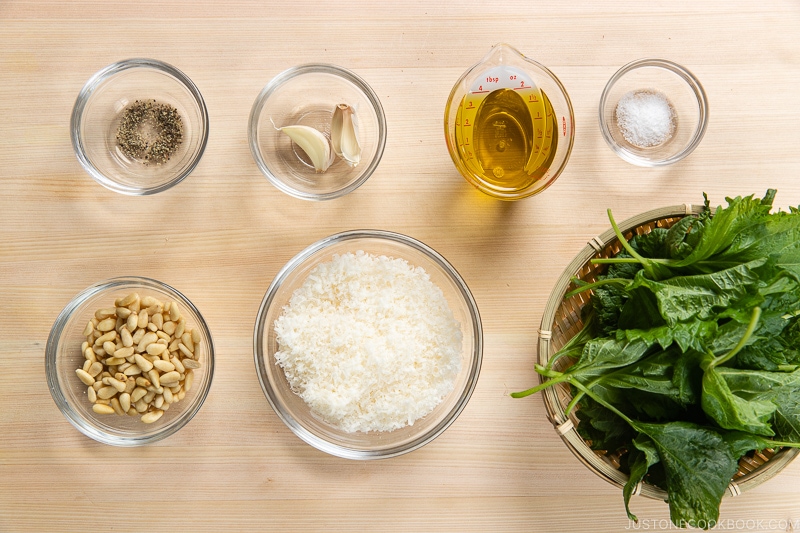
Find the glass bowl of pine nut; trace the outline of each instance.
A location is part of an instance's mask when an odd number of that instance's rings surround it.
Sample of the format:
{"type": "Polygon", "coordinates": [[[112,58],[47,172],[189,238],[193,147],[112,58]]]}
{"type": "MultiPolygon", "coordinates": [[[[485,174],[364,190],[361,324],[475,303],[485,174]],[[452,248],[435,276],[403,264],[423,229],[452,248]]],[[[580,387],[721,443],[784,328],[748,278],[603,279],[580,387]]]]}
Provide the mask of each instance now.
{"type": "Polygon", "coordinates": [[[140,446],[166,438],[185,426],[199,411],[209,391],[214,371],[214,347],[209,329],[199,310],[179,291],[159,281],[140,277],[122,277],[99,282],[85,289],[72,299],[56,318],[48,339],[45,354],[45,363],[48,386],[55,403],[70,423],[85,435],[101,443],[118,446],[140,446]]]}

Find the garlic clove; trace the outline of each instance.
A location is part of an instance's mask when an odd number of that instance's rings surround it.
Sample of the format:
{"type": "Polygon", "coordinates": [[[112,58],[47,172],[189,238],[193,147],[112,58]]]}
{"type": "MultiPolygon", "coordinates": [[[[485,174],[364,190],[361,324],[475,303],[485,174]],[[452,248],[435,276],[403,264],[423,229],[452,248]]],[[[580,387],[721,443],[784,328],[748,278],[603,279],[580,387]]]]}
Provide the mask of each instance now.
{"type": "Polygon", "coordinates": [[[335,107],[331,125],[331,143],[335,154],[341,158],[350,166],[354,167],[360,162],[361,154],[361,149],[358,139],[358,130],[357,121],[353,108],[346,104],[340,104],[335,107]]]}
{"type": "Polygon", "coordinates": [[[275,129],[285,134],[303,150],[311,160],[317,172],[321,173],[326,171],[334,160],[334,155],[331,149],[331,144],[322,132],[312,127],[301,125],[290,125],[275,129]]]}

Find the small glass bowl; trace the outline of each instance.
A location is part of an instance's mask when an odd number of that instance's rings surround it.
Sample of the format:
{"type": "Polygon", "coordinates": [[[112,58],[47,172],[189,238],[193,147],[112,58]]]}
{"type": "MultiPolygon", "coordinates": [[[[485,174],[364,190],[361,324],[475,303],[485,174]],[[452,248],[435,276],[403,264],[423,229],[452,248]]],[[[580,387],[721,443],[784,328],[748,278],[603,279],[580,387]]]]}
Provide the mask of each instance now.
{"type": "Polygon", "coordinates": [[[438,436],[455,420],[466,405],[478,380],[482,357],[483,340],[481,322],[477,306],[465,282],[444,258],[428,246],[407,236],[386,231],[362,230],[336,234],[321,240],[305,249],[286,264],[276,276],[265,295],[258,313],[254,335],[254,352],[257,374],[267,399],[281,420],[303,441],[326,453],[348,459],[364,460],[394,457],[420,448],[438,436]],[[274,324],[295,291],[317,265],[331,261],[334,255],[360,251],[372,254],[404,259],[414,266],[422,267],[430,276],[431,281],[441,289],[456,320],[460,323],[463,340],[460,372],[456,379],[453,391],[428,415],[408,426],[390,432],[345,432],[325,422],[311,411],[303,399],[293,392],[274,356],[278,348],[274,324]]]}
{"type": "Polygon", "coordinates": [[[85,435],[104,444],[127,447],[149,444],[170,436],[187,424],[200,409],[209,391],[214,371],[214,346],[208,326],[197,308],[182,294],[175,289],[156,280],[139,277],[120,277],[101,282],[88,287],[72,299],[57,317],[48,338],[45,355],[45,368],[48,385],[54,401],[69,422],[85,435]],[[83,366],[85,359],[81,351],[81,345],[85,340],[83,329],[98,309],[112,307],[116,298],[123,297],[132,292],[137,292],[143,297],[149,295],[161,300],[178,302],[182,314],[186,319],[187,327],[197,329],[201,335],[201,341],[195,348],[202,366],[194,371],[193,386],[184,399],[172,404],[156,422],[149,424],[142,423],[139,417],[95,414],[87,395],[87,386],[79,380],[75,371],[83,366]]]}
{"type": "Polygon", "coordinates": [[[708,103],[703,87],[691,72],[674,62],[660,59],[640,59],[624,66],[611,77],[603,91],[599,105],[599,119],[602,135],[613,151],[624,160],[635,165],[650,167],[670,165],[686,157],[698,146],[704,135],[708,124],[708,103]],[[645,91],[662,94],[670,103],[674,111],[675,127],[671,137],[661,144],[650,147],[640,147],[626,141],[617,123],[616,109],[621,98],[630,92],[645,91]]]}
{"type": "MultiPolygon", "coordinates": [[[[110,190],[127,195],[150,195],[166,190],[182,181],[194,170],[203,155],[208,137],[208,113],[203,99],[198,89],[187,76],[172,66],[157,60],[136,58],[121,61],[108,66],[91,77],[80,92],[74,106],[71,119],[71,135],[73,147],[78,160],[91,177],[110,190]],[[159,164],[145,164],[141,159],[129,157],[121,150],[117,141],[117,132],[125,110],[137,100],[142,101],[152,100],[175,107],[183,123],[182,142],[166,162],[159,164]]],[[[146,125],[142,131],[151,141],[159,134],[146,125]]]]}
{"type": "Polygon", "coordinates": [[[364,80],[348,70],[328,64],[308,64],[290,68],[276,76],[265,86],[254,102],[249,119],[249,142],[252,154],[259,169],[275,187],[296,198],[315,201],[334,199],[345,195],[362,185],[375,171],[383,154],[387,135],[384,111],[376,94],[364,80]],[[324,173],[318,173],[302,149],[277,128],[292,125],[303,125],[316,128],[330,140],[330,127],[334,109],[338,104],[348,104],[354,110],[358,128],[358,137],[362,149],[361,160],[355,167],[351,167],[338,157],[324,173]]]}

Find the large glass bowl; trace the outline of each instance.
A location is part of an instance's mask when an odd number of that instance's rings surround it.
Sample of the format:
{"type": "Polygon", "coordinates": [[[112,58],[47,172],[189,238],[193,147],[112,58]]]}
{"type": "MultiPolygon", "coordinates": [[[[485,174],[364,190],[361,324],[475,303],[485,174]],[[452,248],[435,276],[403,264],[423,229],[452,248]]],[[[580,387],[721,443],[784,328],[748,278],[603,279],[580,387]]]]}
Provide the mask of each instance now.
{"type": "Polygon", "coordinates": [[[425,244],[404,235],[384,231],[364,230],[340,233],[321,240],[305,249],[286,264],[276,276],[265,295],[258,313],[254,335],[254,352],[257,374],[267,399],[281,420],[302,440],[322,451],[343,458],[364,460],[393,457],[418,449],[433,440],[452,424],[467,404],[478,379],[482,357],[483,338],[480,318],[476,303],[462,278],[444,258],[425,244]],[[312,412],[302,398],[293,392],[281,367],[274,361],[278,347],[274,324],[295,291],[305,280],[311,270],[321,263],[330,262],[334,255],[360,251],[372,254],[404,259],[413,266],[422,267],[430,275],[431,281],[441,289],[455,318],[459,322],[463,339],[460,370],[451,393],[428,415],[408,426],[388,432],[345,432],[327,423],[312,412]]]}
{"type": "Polygon", "coordinates": [[[152,443],[172,435],[188,423],[200,409],[209,391],[214,371],[215,362],[213,341],[208,327],[200,312],[189,299],[175,289],[159,281],[140,277],[120,277],[101,282],[88,287],[72,299],[57,317],[48,338],[45,355],[45,367],[48,386],[55,403],[70,423],[87,436],[102,443],[119,446],[137,446],[152,443]],[[191,389],[182,400],[172,404],[156,422],[147,425],[137,417],[113,414],[101,415],[95,413],[87,396],[87,387],[76,375],[76,369],[81,368],[85,360],[80,347],[84,340],[83,331],[87,323],[98,309],[113,307],[115,299],[125,296],[136,291],[141,297],[152,296],[164,302],[171,301],[177,302],[182,314],[186,319],[186,327],[196,329],[201,334],[201,341],[195,348],[201,367],[194,370],[194,381],[191,389]]]}
{"type": "MultiPolygon", "coordinates": [[[[71,118],[71,135],[74,151],[80,163],[93,179],[110,190],[127,195],[148,195],[164,191],[181,182],[195,169],[203,154],[208,139],[209,121],[206,106],[199,90],[187,76],[174,67],[158,60],[137,58],[117,62],[102,69],[88,80],[76,99],[71,118]],[[182,140],[168,160],[156,164],[131,156],[120,148],[117,138],[120,122],[129,107],[137,101],[153,101],[171,106],[180,115],[183,127],[182,140]]],[[[159,132],[148,123],[139,128],[148,143],[158,139],[159,132]]]]}
{"type": "Polygon", "coordinates": [[[364,80],[349,70],[329,64],[308,64],[290,68],[279,74],[266,85],[256,99],[251,110],[248,127],[250,148],[258,168],[276,188],[296,198],[315,201],[334,199],[348,194],[363,184],[375,171],[383,154],[387,135],[385,115],[377,95],[364,80]],[[305,152],[286,135],[277,129],[286,126],[301,125],[315,128],[329,139],[332,116],[338,104],[347,104],[354,110],[358,129],[358,137],[361,148],[361,160],[356,166],[351,166],[338,157],[325,172],[317,172],[305,152]]]}

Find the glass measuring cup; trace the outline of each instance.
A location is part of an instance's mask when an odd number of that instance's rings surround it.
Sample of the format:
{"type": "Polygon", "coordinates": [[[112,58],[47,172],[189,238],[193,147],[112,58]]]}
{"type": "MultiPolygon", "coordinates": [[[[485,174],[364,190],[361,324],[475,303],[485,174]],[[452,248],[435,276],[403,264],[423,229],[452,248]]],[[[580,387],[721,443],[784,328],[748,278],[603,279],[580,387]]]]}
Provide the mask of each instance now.
{"type": "Polygon", "coordinates": [[[445,134],[449,153],[456,167],[466,180],[488,195],[504,200],[517,200],[537,194],[553,183],[563,170],[569,158],[574,140],[574,118],[571,102],[562,84],[546,67],[524,56],[512,46],[502,43],[494,46],[484,58],[462,75],[451,91],[445,110],[445,134]]]}

